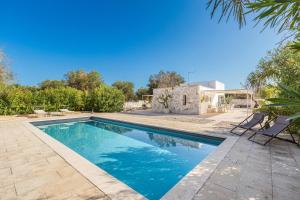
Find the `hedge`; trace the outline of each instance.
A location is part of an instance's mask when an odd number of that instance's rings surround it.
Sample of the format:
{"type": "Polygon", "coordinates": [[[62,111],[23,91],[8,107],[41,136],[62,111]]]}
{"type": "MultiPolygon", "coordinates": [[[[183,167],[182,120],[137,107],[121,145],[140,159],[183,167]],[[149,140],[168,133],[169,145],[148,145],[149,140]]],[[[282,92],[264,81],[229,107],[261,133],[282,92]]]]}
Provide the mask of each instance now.
{"type": "Polygon", "coordinates": [[[59,111],[60,108],[67,108],[74,111],[81,111],[110,112],[121,111],[123,108],[124,100],[125,98],[121,91],[103,84],[99,87],[91,91],[82,91],[74,88],[68,87],[53,88],[43,89],[39,88],[22,86],[12,85],[10,86],[0,85],[0,115],[27,114],[33,113],[33,109],[43,109],[47,111],[59,111]]]}

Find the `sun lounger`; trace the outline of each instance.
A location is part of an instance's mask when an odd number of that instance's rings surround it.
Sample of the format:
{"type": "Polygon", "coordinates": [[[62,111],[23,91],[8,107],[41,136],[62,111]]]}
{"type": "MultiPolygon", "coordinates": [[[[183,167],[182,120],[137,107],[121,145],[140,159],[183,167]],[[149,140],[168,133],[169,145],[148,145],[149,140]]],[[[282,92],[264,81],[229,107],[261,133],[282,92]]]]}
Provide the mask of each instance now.
{"type": "Polygon", "coordinates": [[[49,114],[43,110],[34,110],[34,114],[36,114],[36,116],[43,115],[44,116],[48,116],[49,114]]]}
{"type": "Polygon", "coordinates": [[[62,114],[65,113],[72,113],[74,112],[67,109],[60,109],[60,111],[62,114]]]}
{"type": "Polygon", "coordinates": [[[275,121],[273,125],[266,129],[263,127],[255,132],[255,133],[248,138],[248,140],[249,140],[262,145],[266,145],[268,143],[273,139],[276,138],[288,141],[293,143],[297,143],[296,142],[294,138],[289,129],[289,127],[292,123],[292,119],[291,121],[288,116],[278,116],[275,121]],[[266,142],[262,143],[258,142],[254,140],[256,138],[253,136],[257,136],[258,135],[263,135],[269,137],[270,137],[266,142]],[[276,136],[286,130],[289,132],[289,133],[292,139],[293,140],[290,140],[282,138],[276,136]]]}
{"type": "Polygon", "coordinates": [[[257,112],[252,114],[240,123],[237,125],[233,125],[236,126],[229,131],[232,133],[240,136],[247,132],[248,130],[252,130],[252,128],[258,125],[260,125],[261,128],[262,126],[262,122],[263,122],[266,115],[265,113],[261,112],[257,112]],[[244,129],[244,131],[242,133],[234,132],[235,128],[236,130],[237,128],[244,129]],[[252,118],[251,119],[251,120],[248,119],[252,118]]]}
{"type": "Polygon", "coordinates": [[[49,115],[52,116],[62,116],[62,112],[49,112],[49,115]]]}

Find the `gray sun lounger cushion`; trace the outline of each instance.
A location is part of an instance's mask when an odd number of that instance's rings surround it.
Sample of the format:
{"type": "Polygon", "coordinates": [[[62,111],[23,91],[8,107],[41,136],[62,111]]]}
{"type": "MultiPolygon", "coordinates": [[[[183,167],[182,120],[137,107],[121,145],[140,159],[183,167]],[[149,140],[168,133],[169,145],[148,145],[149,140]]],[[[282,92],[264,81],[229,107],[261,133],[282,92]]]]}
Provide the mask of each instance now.
{"type": "Polygon", "coordinates": [[[272,126],[266,129],[262,128],[249,137],[248,140],[262,145],[266,145],[268,143],[273,139],[276,138],[290,142],[295,143],[296,143],[295,139],[289,129],[289,127],[292,123],[292,119],[291,121],[288,116],[278,116],[272,126]],[[253,140],[255,135],[262,135],[270,137],[267,141],[263,143],[253,140]],[[276,136],[286,130],[288,130],[289,133],[292,139],[293,140],[282,138],[276,136]]]}
{"type": "Polygon", "coordinates": [[[260,125],[262,127],[261,123],[263,122],[266,115],[266,114],[262,112],[259,112],[252,114],[253,115],[250,121],[247,120],[252,116],[250,116],[243,121],[239,124],[237,125],[233,125],[235,126],[230,132],[240,136],[242,135],[249,130],[253,130],[251,129],[257,125],[260,125]],[[237,128],[241,128],[246,130],[241,133],[234,132],[234,130],[237,128]]]}
{"type": "Polygon", "coordinates": [[[249,129],[257,125],[258,124],[263,122],[265,115],[264,113],[255,113],[250,121],[244,124],[240,125],[239,126],[239,127],[247,129],[249,129]]]}
{"type": "Polygon", "coordinates": [[[261,134],[269,136],[277,135],[279,133],[289,126],[291,122],[291,120],[289,120],[287,116],[278,116],[273,125],[269,128],[267,129],[263,129],[256,132],[259,134],[261,134]]]}

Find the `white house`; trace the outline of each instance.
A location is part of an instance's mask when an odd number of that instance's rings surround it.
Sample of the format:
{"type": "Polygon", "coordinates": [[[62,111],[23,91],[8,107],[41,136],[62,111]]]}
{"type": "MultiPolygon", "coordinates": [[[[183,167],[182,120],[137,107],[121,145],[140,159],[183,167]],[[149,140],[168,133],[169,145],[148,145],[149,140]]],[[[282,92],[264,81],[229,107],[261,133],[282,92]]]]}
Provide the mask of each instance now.
{"type": "Polygon", "coordinates": [[[199,114],[206,113],[209,107],[211,108],[216,107],[224,102],[225,94],[219,91],[225,90],[225,86],[224,83],[215,80],[213,81],[198,82],[196,83],[182,84],[179,86],[172,88],[162,88],[154,89],[153,93],[152,108],[153,112],[169,112],[181,114],[199,114]],[[218,93],[208,92],[206,91],[214,91],[212,90],[218,91],[218,93]]]}

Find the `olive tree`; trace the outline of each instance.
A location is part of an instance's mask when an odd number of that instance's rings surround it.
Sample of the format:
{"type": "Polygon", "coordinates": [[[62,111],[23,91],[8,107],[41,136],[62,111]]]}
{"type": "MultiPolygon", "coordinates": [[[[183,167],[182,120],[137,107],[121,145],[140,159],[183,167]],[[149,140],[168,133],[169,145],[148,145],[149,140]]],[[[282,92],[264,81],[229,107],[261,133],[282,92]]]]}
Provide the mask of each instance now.
{"type": "Polygon", "coordinates": [[[81,90],[88,90],[96,88],[100,86],[103,82],[102,78],[100,73],[95,71],[87,72],[86,72],[83,70],[78,70],[74,71],[71,71],[69,72],[65,75],[66,79],[66,84],[71,87],[81,90]]]}
{"type": "Polygon", "coordinates": [[[0,48],[0,84],[6,84],[13,80],[13,74],[11,70],[10,71],[9,66],[5,55],[3,51],[0,48]]]}
{"type": "Polygon", "coordinates": [[[126,81],[117,81],[113,83],[112,86],[117,89],[122,91],[125,97],[125,101],[129,101],[134,100],[135,96],[134,91],[134,84],[132,82],[126,81]]]}
{"type": "Polygon", "coordinates": [[[181,84],[185,82],[184,78],[181,75],[174,71],[160,71],[158,74],[154,74],[149,77],[149,81],[148,85],[150,93],[152,93],[154,88],[163,88],[172,87],[172,88],[181,84]]]}

